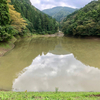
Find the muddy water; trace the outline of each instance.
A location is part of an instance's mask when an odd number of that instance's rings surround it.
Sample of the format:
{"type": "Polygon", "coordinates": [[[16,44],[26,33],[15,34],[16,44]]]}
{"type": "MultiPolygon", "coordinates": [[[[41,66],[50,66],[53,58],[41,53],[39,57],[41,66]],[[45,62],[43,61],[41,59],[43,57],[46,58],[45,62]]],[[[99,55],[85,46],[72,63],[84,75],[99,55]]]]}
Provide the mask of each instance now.
{"type": "Polygon", "coordinates": [[[100,40],[79,39],[62,37],[64,38],[58,37],[60,38],[54,37],[56,38],[48,37],[50,38],[45,37],[45,38],[33,38],[24,39],[15,43],[15,48],[0,58],[0,89],[10,90],[17,91],[26,91],[24,90],[31,91],[55,91],[56,86],[60,91],[100,91],[100,76],[100,40]]]}

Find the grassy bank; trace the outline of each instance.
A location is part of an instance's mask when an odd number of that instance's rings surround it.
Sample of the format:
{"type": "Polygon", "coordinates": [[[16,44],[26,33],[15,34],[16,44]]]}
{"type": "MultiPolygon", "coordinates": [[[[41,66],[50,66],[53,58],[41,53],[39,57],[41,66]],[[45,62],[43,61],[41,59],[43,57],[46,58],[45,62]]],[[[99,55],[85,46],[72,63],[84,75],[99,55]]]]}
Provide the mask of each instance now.
{"type": "MultiPolygon", "coordinates": [[[[18,34],[15,38],[13,35],[12,39],[11,39],[8,41],[4,42],[0,42],[0,57],[1,57],[6,53],[14,48],[15,45],[13,44],[18,40],[19,41],[23,38],[25,38],[32,37],[31,33],[28,33],[26,34],[22,37],[21,38],[18,34]]],[[[33,37],[36,37],[36,35],[33,35],[33,37]]]]}
{"type": "Polygon", "coordinates": [[[57,92],[59,93],[53,92],[3,92],[5,91],[2,92],[1,90],[0,95],[0,100],[100,100],[100,92],[57,92]]]}
{"type": "Polygon", "coordinates": [[[7,42],[0,42],[0,58],[2,56],[7,52],[14,48],[15,45],[14,44],[17,39],[14,37],[12,39],[7,42]]]}

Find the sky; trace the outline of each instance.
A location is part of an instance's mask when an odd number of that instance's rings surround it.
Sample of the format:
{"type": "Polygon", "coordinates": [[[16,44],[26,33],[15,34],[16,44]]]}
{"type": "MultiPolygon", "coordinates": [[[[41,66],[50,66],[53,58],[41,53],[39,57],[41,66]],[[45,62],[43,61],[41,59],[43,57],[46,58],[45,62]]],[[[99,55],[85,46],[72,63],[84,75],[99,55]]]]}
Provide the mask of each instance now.
{"type": "Polygon", "coordinates": [[[87,4],[93,0],[30,0],[32,4],[33,5],[40,10],[42,10],[52,8],[58,6],[62,6],[76,8],[81,8],[85,6],[87,4]]]}

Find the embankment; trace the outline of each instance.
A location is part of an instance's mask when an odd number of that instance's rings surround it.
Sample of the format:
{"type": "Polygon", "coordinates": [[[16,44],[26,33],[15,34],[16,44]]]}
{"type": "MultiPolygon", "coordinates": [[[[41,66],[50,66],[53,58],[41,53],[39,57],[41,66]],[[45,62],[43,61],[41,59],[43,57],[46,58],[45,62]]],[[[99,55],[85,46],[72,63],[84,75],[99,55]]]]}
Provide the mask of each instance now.
{"type": "MultiPolygon", "coordinates": [[[[13,44],[18,40],[22,38],[19,36],[15,37],[17,38],[14,37],[10,40],[7,42],[0,42],[0,57],[1,57],[6,53],[14,48],[15,45],[13,44]]],[[[63,37],[65,35],[61,32],[56,32],[58,33],[52,34],[41,35],[37,35],[27,36],[29,37],[25,36],[25,38],[31,37],[33,38],[40,37],[63,37]]]]}

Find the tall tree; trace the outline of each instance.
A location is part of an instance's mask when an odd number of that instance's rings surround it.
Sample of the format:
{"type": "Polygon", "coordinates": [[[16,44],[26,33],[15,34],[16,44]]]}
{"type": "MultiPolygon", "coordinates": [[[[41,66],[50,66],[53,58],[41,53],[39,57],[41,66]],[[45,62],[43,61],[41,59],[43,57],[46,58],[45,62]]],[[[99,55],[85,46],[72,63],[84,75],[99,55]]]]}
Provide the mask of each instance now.
{"type": "Polygon", "coordinates": [[[10,19],[9,14],[9,10],[7,4],[7,0],[0,0],[0,25],[4,25],[9,24],[10,19]]]}
{"type": "MultiPolygon", "coordinates": [[[[16,9],[13,7],[13,5],[8,4],[9,8],[10,17],[11,21],[11,26],[12,26],[17,30],[18,30],[19,33],[23,31],[24,28],[25,30],[27,23],[26,25],[26,21],[22,18],[20,13],[14,10],[16,9]]],[[[10,0],[8,0],[8,3],[10,3],[10,0]]]]}
{"type": "Polygon", "coordinates": [[[68,16],[67,16],[65,20],[63,20],[62,28],[65,35],[69,35],[80,36],[100,36],[100,0],[95,0],[97,1],[92,1],[84,7],[68,16]]]}
{"type": "Polygon", "coordinates": [[[37,9],[32,5],[29,3],[31,1],[27,0],[10,0],[13,2],[11,4],[15,5],[14,6],[16,11],[20,12],[23,17],[27,19],[27,20],[31,23],[27,25],[28,28],[33,34],[35,30],[38,34],[44,33],[42,34],[47,33],[49,32],[47,31],[51,31],[52,34],[57,31],[57,28],[54,27],[56,27],[56,23],[53,22],[53,18],[49,18],[51,17],[43,13],[37,9]],[[54,30],[50,30],[50,25],[52,24],[54,28],[54,30]]]}

